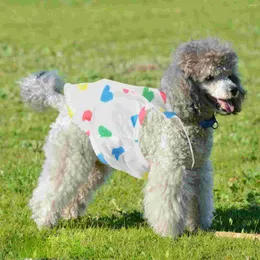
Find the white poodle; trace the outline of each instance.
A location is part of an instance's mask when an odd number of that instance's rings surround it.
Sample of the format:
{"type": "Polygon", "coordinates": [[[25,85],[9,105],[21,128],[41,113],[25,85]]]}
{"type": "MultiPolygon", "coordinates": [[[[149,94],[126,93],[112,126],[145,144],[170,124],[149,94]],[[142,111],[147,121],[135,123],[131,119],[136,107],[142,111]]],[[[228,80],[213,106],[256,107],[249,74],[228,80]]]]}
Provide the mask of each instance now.
{"type": "Polygon", "coordinates": [[[60,218],[76,218],[85,214],[86,208],[93,194],[105,181],[110,175],[112,168],[123,170],[141,179],[145,172],[149,172],[148,179],[144,192],[144,206],[145,216],[154,231],[162,236],[177,237],[186,229],[193,231],[199,227],[206,229],[211,225],[213,214],[213,200],[212,196],[213,186],[212,168],[209,158],[212,148],[213,130],[217,125],[215,114],[229,115],[239,113],[245,93],[237,74],[237,56],[228,43],[221,43],[215,39],[210,38],[182,44],[176,51],[173,61],[162,78],[160,89],[138,87],[104,79],[93,83],[65,84],[54,71],[45,71],[33,74],[20,81],[21,95],[25,101],[38,110],[43,110],[49,106],[60,111],[56,121],[52,124],[44,149],[46,158],[40,178],[30,203],[33,214],[33,218],[39,227],[56,225],[60,218]]]}

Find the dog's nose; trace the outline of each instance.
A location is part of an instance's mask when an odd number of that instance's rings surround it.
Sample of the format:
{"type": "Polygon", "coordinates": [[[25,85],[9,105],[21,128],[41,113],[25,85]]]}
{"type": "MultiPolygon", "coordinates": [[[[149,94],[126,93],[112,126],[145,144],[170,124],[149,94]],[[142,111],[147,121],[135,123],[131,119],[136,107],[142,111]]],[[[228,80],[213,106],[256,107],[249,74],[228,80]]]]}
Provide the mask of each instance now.
{"type": "Polygon", "coordinates": [[[230,90],[230,91],[232,95],[232,96],[236,96],[239,90],[238,91],[238,87],[234,86],[232,86],[230,90]]]}

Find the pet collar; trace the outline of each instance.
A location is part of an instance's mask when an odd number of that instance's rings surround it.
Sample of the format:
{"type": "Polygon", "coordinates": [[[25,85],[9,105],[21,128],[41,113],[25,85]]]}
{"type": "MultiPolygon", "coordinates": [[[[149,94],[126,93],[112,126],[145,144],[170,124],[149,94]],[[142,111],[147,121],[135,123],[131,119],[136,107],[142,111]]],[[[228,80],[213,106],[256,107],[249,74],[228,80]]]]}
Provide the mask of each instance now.
{"type": "Polygon", "coordinates": [[[218,127],[218,123],[214,115],[213,114],[212,118],[211,118],[207,120],[202,121],[198,124],[203,128],[206,129],[210,127],[214,128],[212,129],[217,129],[218,127]]]}

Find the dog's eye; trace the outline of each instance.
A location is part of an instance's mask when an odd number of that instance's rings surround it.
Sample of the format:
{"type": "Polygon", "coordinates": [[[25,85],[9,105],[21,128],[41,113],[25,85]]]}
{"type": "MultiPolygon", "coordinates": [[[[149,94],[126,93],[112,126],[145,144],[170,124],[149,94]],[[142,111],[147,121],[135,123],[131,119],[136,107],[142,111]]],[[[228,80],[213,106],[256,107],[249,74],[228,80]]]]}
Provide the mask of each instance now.
{"type": "Polygon", "coordinates": [[[204,79],[207,81],[211,81],[215,78],[213,76],[209,76],[204,79]]]}

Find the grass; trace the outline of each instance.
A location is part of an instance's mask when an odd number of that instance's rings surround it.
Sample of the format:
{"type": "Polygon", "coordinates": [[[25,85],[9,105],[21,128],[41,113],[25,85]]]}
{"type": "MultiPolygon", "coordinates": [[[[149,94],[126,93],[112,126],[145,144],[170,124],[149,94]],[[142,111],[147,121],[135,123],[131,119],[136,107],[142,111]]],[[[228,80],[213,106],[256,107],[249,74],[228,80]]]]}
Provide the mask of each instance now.
{"type": "Polygon", "coordinates": [[[41,149],[50,124],[57,114],[55,111],[39,114],[33,112],[21,102],[15,81],[31,72],[43,69],[58,69],[66,75],[69,82],[93,81],[102,78],[116,79],[123,82],[154,87],[158,86],[163,72],[170,60],[170,54],[180,42],[212,35],[231,41],[240,58],[239,69],[242,75],[243,83],[248,92],[243,111],[238,116],[222,117],[218,116],[220,127],[215,132],[214,148],[212,158],[215,171],[214,197],[216,210],[212,230],[254,233],[260,233],[260,188],[259,148],[260,124],[259,106],[260,92],[259,59],[260,49],[259,5],[258,1],[231,0],[227,1],[200,0],[190,1],[130,1],[102,0],[98,1],[68,0],[55,1],[3,0],[0,4],[1,15],[0,20],[0,150],[0,259],[38,258],[143,259],[259,259],[260,245],[259,241],[227,238],[216,238],[213,232],[203,232],[190,236],[186,234],[177,240],[162,238],[154,234],[143,219],[142,196],[143,181],[134,179],[122,172],[117,172],[97,194],[85,217],[72,221],[61,221],[58,227],[52,230],[38,231],[30,217],[31,213],[27,206],[28,201],[36,184],[44,157],[41,149]]]}

